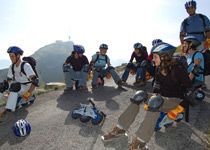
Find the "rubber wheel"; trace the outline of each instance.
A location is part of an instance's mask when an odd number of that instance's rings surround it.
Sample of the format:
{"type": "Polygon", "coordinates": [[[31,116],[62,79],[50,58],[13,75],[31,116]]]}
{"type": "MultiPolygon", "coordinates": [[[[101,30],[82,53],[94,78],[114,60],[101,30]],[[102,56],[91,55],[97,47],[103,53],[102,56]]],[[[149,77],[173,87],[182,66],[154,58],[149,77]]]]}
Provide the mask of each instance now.
{"type": "Polygon", "coordinates": [[[97,125],[101,123],[103,119],[103,115],[100,113],[96,113],[97,117],[96,118],[92,118],[91,121],[93,125],[97,125]]]}
{"type": "Polygon", "coordinates": [[[73,119],[78,119],[81,115],[73,112],[79,108],[77,108],[73,110],[71,115],[73,119]]]}
{"type": "Polygon", "coordinates": [[[171,126],[172,126],[173,122],[171,123],[163,125],[167,128],[171,126]]]}
{"type": "Polygon", "coordinates": [[[80,121],[84,123],[88,122],[89,120],[90,122],[91,117],[87,116],[80,116],[80,121]]]}

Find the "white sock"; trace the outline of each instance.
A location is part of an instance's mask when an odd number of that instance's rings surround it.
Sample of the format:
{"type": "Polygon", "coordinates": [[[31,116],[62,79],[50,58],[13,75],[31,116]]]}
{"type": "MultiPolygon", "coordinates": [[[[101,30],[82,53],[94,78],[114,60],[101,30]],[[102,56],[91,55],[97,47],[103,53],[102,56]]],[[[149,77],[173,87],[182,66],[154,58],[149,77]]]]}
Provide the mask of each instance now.
{"type": "Polygon", "coordinates": [[[123,127],[121,125],[117,125],[118,128],[122,130],[123,130],[123,127]]]}
{"type": "Polygon", "coordinates": [[[137,136],[137,140],[138,140],[143,143],[145,143],[145,141],[144,141],[138,137],[137,136]]]}

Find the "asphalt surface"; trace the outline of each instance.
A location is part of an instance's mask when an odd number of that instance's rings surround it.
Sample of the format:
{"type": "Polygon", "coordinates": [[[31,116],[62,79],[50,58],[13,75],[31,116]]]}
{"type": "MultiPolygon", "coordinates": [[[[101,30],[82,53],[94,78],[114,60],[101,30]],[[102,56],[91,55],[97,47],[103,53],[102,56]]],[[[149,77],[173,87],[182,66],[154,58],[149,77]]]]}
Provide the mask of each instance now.
{"type": "MultiPolygon", "coordinates": [[[[128,137],[126,137],[110,142],[103,142],[100,137],[106,132],[112,129],[113,125],[117,123],[118,118],[130,103],[130,97],[132,97],[136,91],[142,89],[151,92],[151,81],[148,82],[145,88],[137,88],[132,85],[135,77],[130,75],[128,82],[128,85],[122,88],[118,88],[111,78],[110,80],[106,79],[105,82],[105,86],[93,91],[90,86],[90,81],[87,83],[89,84],[88,91],[71,91],[65,94],[62,89],[57,90],[37,97],[34,104],[22,107],[16,110],[14,119],[0,126],[0,150],[81,150],[127,150],[131,142],[133,137],[135,137],[135,132],[143,120],[145,115],[145,112],[142,105],[138,115],[135,121],[130,128],[128,137]],[[92,125],[90,121],[87,123],[82,123],[79,119],[75,120],[71,118],[71,113],[80,103],[84,104],[88,104],[87,99],[90,96],[99,109],[103,111],[107,116],[103,123],[96,125],[92,125]],[[26,119],[31,125],[32,129],[30,134],[25,137],[18,137],[14,135],[12,128],[15,122],[20,119],[26,119]]],[[[209,89],[205,90],[206,96],[205,100],[199,105],[195,107],[190,108],[189,124],[183,120],[179,123],[175,123],[170,127],[167,128],[163,127],[160,131],[155,133],[151,140],[147,144],[150,150],[205,150],[206,135],[208,134],[208,130],[210,119],[210,77],[206,77],[206,83],[209,89]]]]}

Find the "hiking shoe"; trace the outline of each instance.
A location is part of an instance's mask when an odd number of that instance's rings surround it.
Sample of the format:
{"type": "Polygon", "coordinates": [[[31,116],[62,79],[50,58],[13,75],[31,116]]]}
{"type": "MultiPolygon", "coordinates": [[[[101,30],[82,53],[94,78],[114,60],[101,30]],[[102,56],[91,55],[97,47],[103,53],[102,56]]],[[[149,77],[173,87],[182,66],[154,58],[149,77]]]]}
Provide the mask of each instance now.
{"type": "Polygon", "coordinates": [[[136,83],[135,81],[133,85],[136,86],[137,86],[141,87],[146,85],[146,82],[145,82],[141,80],[136,80],[136,83]]]}
{"type": "Polygon", "coordinates": [[[69,91],[73,90],[73,87],[67,87],[63,90],[65,91],[69,91]]]}
{"type": "Polygon", "coordinates": [[[126,80],[122,78],[120,80],[122,84],[126,84],[126,80]]]}
{"type": "Polygon", "coordinates": [[[147,150],[146,143],[142,143],[141,141],[137,140],[137,137],[135,137],[132,142],[129,148],[129,150],[147,150]]]}
{"type": "Polygon", "coordinates": [[[203,89],[207,89],[207,88],[206,84],[203,84],[201,88],[201,89],[205,90],[203,89]]]}
{"type": "Polygon", "coordinates": [[[85,86],[79,86],[79,90],[87,90],[89,89],[85,86]]]}
{"type": "Polygon", "coordinates": [[[2,124],[14,118],[14,113],[11,111],[6,109],[3,113],[0,113],[0,124],[2,124]]]}
{"type": "Polygon", "coordinates": [[[96,84],[92,84],[92,89],[98,89],[98,86],[96,84]]]}
{"type": "Polygon", "coordinates": [[[101,137],[103,141],[112,141],[112,140],[120,137],[125,136],[127,135],[125,130],[121,129],[120,129],[115,125],[112,130],[106,133],[102,136],[101,137]]]}

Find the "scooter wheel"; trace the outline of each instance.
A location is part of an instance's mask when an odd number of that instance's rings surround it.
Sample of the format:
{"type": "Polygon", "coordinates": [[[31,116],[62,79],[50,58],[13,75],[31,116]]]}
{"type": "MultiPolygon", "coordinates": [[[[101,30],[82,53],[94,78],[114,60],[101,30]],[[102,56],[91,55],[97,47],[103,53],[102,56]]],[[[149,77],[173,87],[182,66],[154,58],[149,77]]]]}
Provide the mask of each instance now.
{"type": "Polygon", "coordinates": [[[91,121],[93,125],[97,125],[101,123],[103,119],[103,115],[100,113],[96,113],[97,117],[96,115],[96,118],[92,118],[91,121]]]}
{"type": "Polygon", "coordinates": [[[167,128],[171,126],[172,126],[173,122],[171,123],[163,125],[167,128]]]}
{"type": "Polygon", "coordinates": [[[73,110],[71,115],[73,119],[78,119],[81,115],[77,113],[73,112],[78,109],[75,109],[73,110]]]}
{"type": "Polygon", "coordinates": [[[91,117],[82,115],[81,117],[80,115],[80,121],[84,123],[88,122],[89,120],[90,122],[91,117]]]}

